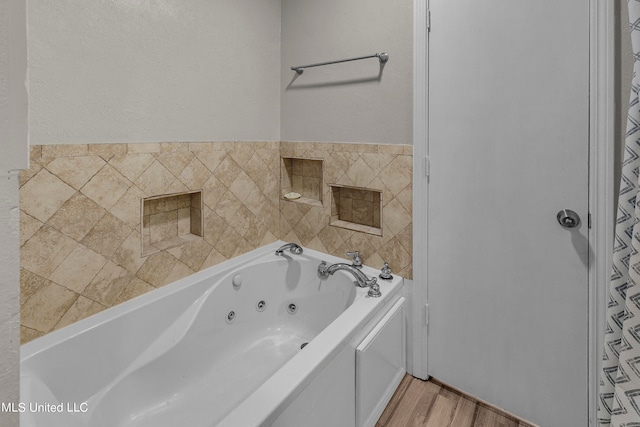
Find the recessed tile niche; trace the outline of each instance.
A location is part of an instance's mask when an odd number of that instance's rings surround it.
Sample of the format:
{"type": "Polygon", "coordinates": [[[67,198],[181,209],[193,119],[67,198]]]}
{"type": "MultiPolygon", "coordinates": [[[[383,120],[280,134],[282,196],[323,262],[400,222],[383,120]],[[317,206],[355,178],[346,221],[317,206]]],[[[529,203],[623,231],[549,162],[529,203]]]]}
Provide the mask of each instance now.
{"type": "Polygon", "coordinates": [[[382,192],[379,190],[345,186],[330,184],[332,200],[330,225],[375,235],[382,236],[382,192]]]}
{"type": "Polygon", "coordinates": [[[281,157],[281,199],[286,194],[292,192],[300,193],[301,197],[292,201],[318,206],[322,206],[323,192],[323,159],[296,158],[292,157],[281,157]]]}
{"type": "Polygon", "coordinates": [[[180,193],[158,196],[142,199],[141,207],[142,213],[142,256],[147,256],[157,252],[179,246],[191,240],[203,238],[202,191],[193,191],[195,192],[180,193]]]}

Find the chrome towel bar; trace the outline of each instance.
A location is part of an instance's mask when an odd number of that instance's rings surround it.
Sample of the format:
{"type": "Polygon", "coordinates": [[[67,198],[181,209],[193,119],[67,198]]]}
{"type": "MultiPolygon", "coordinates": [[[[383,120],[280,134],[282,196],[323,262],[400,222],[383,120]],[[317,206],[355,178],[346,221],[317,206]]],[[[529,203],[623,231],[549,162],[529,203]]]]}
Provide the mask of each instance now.
{"type": "Polygon", "coordinates": [[[387,62],[389,58],[389,54],[382,52],[384,53],[378,53],[371,55],[353,58],[325,62],[306,65],[299,66],[295,66],[291,67],[291,70],[295,70],[298,75],[302,74],[305,68],[309,68],[340,63],[353,61],[371,58],[378,58],[380,63],[383,64],[387,62]]]}

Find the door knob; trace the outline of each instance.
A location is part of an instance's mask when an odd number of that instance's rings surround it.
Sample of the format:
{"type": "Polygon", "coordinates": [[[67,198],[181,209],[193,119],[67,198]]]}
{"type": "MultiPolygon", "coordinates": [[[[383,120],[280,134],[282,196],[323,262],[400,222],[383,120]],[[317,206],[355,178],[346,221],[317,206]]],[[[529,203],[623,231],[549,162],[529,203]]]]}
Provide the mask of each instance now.
{"type": "Polygon", "coordinates": [[[579,215],[575,212],[571,210],[567,209],[562,209],[564,210],[559,211],[557,215],[557,220],[560,225],[565,228],[573,228],[577,227],[580,223],[580,219],[579,215]]]}

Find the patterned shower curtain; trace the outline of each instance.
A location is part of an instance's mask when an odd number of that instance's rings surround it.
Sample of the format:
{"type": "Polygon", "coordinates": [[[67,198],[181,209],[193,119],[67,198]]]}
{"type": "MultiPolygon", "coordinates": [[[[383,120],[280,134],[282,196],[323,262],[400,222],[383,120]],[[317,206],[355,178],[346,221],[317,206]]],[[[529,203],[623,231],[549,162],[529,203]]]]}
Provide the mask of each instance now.
{"type": "Polygon", "coordinates": [[[609,287],[609,294],[606,319],[605,344],[600,382],[600,397],[598,407],[598,422],[600,426],[625,427],[640,427],[640,193],[640,4],[640,0],[628,0],[629,18],[634,56],[634,66],[631,95],[627,123],[625,150],[620,189],[614,247],[612,276],[609,287]]]}

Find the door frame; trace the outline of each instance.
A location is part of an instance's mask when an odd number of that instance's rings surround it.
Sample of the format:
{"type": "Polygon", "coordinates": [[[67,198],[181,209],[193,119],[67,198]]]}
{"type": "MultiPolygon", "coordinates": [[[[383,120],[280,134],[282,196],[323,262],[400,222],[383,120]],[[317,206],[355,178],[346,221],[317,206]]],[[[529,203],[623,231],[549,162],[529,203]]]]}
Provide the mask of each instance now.
{"type": "MultiPolygon", "coordinates": [[[[604,337],[607,286],[611,270],[615,216],[614,199],[615,91],[614,84],[615,62],[614,58],[615,18],[614,1],[589,0],[590,15],[589,46],[590,61],[589,126],[589,209],[591,226],[588,233],[590,249],[588,284],[588,339],[588,392],[589,426],[595,426],[597,411],[599,374],[604,337]]],[[[428,378],[427,342],[428,322],[427,280],[428,260],[427,228],[428,222],[428,181],[429,177],[428,120],[428,35],[431,18],[429,12],[429,0],[414,0],[413,135],[413,217],[427,220],[413,222],[413,282],[411,287],[412,307],[410,358],[413,376],[424,379],[428,378]]]]}

